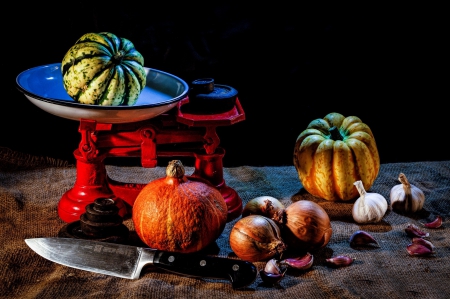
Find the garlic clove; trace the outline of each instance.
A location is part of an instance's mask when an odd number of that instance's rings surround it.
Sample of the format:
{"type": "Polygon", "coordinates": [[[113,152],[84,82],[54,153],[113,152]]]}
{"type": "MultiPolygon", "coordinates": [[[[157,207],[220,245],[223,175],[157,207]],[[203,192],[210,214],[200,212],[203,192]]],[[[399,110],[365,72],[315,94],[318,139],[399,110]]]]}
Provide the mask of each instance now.
{"type": "Polygon", "coordinates": [[[306,253],[305,255],[295,258],[289,258],[285,259],[280,262],[282,265],[286,265],[288,267],[300,270],[306,270],[312,267],[314,259],[313,255],[309,253],[306,253]]]}
{"type": "Polygon", "coordinates": [[[426,256],[432,254],[433,252],[430,248],[421,244],[416,243],[412,243],[407,246],[407,252],[412,256],[426,256]]]}
{"type": "Polygon", "coordinates": [[[442,223],[442,217],[439,215],[438,215],[435,220],[432,221],[427,223],[423,223],[423,227],[424,226],[428,228],[437,228],[441,227],[442,223]]]}
{"type": "Polygon", "coordinates": [[[412,243],[421,245],[426,247],[432,251],[433,252],[434,252],[435,246],[429,241],[425,239],[419,237],[415,237],[412,239],[412,243]]]}
{"type": "Polygon", "coordinates": [[[406,234],[411,237],[419,237],[421,238],[430,236],[428,235],[430,234],[419,229],[416,225],[412,224],[408,224],[406,228],[405,229],[406,234]]]}
{"type": "Polygon", "coordinates": [[[271,285],[277,284],[278,283],[283,279],[284,275],[284,273],[280,274],[275,274],[266,272],[263,270],[260,271],[260,276],[264,283],[271,285]]]}
{"type": "Polygon", "coordinates": [[[276,259],[270,259],[266,264],[264,270],[260,270],[260,276],[264,283],[268,284],[273,285],[279,282],[284,277],[286,270],[281,270],[281,269],[278,265],[276,259]]]}
{"type": "Polygon", "coordinates": [[[264,270],[265,272],[273,274],[281,274],[281,270],[277,263],[276,259],[270,259],[266,264],[264,270]]]}
{"type": "Polygon", "coordinates": [[[326,263],[330,265],[330,266],[339,267],[348,266],[353,263],[353,262],[355,259],[345,255],[340,255],[335,257],[326,259],[326,263]]]}
{"type": "Polygon", "coordinates": [[[350,238],[350,246],[354,247],[359,246],[364,246],[368,245],[373,244],[378,246],[378,242],[374,239],[374,237],[367,232],[366,231],[358,230],[353,233],[350,238]]]}

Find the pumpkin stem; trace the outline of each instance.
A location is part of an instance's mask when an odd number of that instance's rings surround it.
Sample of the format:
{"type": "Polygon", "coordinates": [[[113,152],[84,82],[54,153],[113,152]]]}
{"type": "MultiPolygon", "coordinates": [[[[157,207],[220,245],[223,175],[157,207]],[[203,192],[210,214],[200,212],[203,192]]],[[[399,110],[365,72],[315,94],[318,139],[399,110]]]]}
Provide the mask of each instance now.
{"type": "Polygon", "coordinates": [[[122,60],[124,55],[123,51],[118,51],[117,54],[116,52],[112,58],[112,61],[116,64],[120,64],[122,60]]]}
{"type": "Polygon", "coordinates": [[[170,161],[166,169],[166,174],[168,177],[177,178],[182,178],[185,174],[185,170],[180,160],[174,160],[170,161]]]}
{"type": "Polygon", "coordinates": [[[343,136],[341,134],[339,130],[336,126],[333,126],[333,127],[329,129],[329,133],[330,133],[332,139],[335,140],[343,140],[343,136]]]}

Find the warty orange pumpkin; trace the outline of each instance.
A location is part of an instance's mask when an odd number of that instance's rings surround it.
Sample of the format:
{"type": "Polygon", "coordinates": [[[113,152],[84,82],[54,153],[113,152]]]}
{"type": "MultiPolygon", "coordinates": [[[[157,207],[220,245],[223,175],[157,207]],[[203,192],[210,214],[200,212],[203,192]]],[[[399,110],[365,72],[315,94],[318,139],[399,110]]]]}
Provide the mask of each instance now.
{"type": "Polygon", "coordinates": [[[132,219],[135,230],[140,239],[151,248],[176,252],[191,253],[199,251],[211,244],[220,236],[224,229],[227,221],[228,212],[226,203],[220,191],[206,181],[200,180],[185,175],[184,165],[178,160],[171,160],[166,170],[166,176],[149,182],[138,194],[132,208],[132,219]]]}
{"type": "Polygon", "coordinates": [[[293,162],[301,182],[306,191],[314,196],[331,201],[349,201],[357,198],[359,194],[354,185],[355,181],[361,180],[365,189],[369,190],[377,177],[380,167],[380,161],[379,154],[373,133],[367,124],[363,123],[357,116],[350,116],[346,117],[339,113],[333,112],[328,114],[322,119],[316,119],[310,122],[306,129],[300,133],[296,141],[293,156],[293,162]]]}

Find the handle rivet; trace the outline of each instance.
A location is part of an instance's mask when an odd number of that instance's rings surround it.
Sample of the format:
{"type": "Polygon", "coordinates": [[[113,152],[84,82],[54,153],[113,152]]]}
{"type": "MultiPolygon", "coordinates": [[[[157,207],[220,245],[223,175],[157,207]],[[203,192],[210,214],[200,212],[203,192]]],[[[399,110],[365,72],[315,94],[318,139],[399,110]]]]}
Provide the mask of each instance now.
{"type": "Polygon", "coordinates": [[[205,266],[206,265],[206,261],[205,260],[201,260],[200,262],[200,266],[205,266]]]}
{"type": "Polygon", "coordinates": [[[173,256],[169,256],[168,260],[169,262],[173,262],[175,259],[175,257],[173,256]]]}
{"type": "Polygon", "coordinates": [[[233,268],[232,266],[233,271],[238,271],[239,269],[239,265],[235,264],[234,266],[233,264],[233,268]]]}

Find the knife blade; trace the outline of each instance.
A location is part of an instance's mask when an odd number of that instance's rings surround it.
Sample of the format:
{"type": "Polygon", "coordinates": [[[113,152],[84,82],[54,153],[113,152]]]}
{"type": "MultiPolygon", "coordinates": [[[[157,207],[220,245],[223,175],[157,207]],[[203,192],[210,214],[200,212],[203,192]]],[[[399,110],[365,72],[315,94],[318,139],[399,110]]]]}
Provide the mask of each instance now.
{"type": "Polygon", "coordinates": [[[148,248],[82,239],[52,237],[48,238],[37,238],[25,239],[26,244],[39,255],[49,260],[62,265],[82,270],[129,279],[140,279],[142,269],[148,265],[152,265],[163,270],[190,277],[217,279],[227,280],[231,281],[233,289],[243,288],[253,283],[257,276],[257,269],[253,263],[241,260],[194,253],[181,253],[164,251],[148,248]]]}

